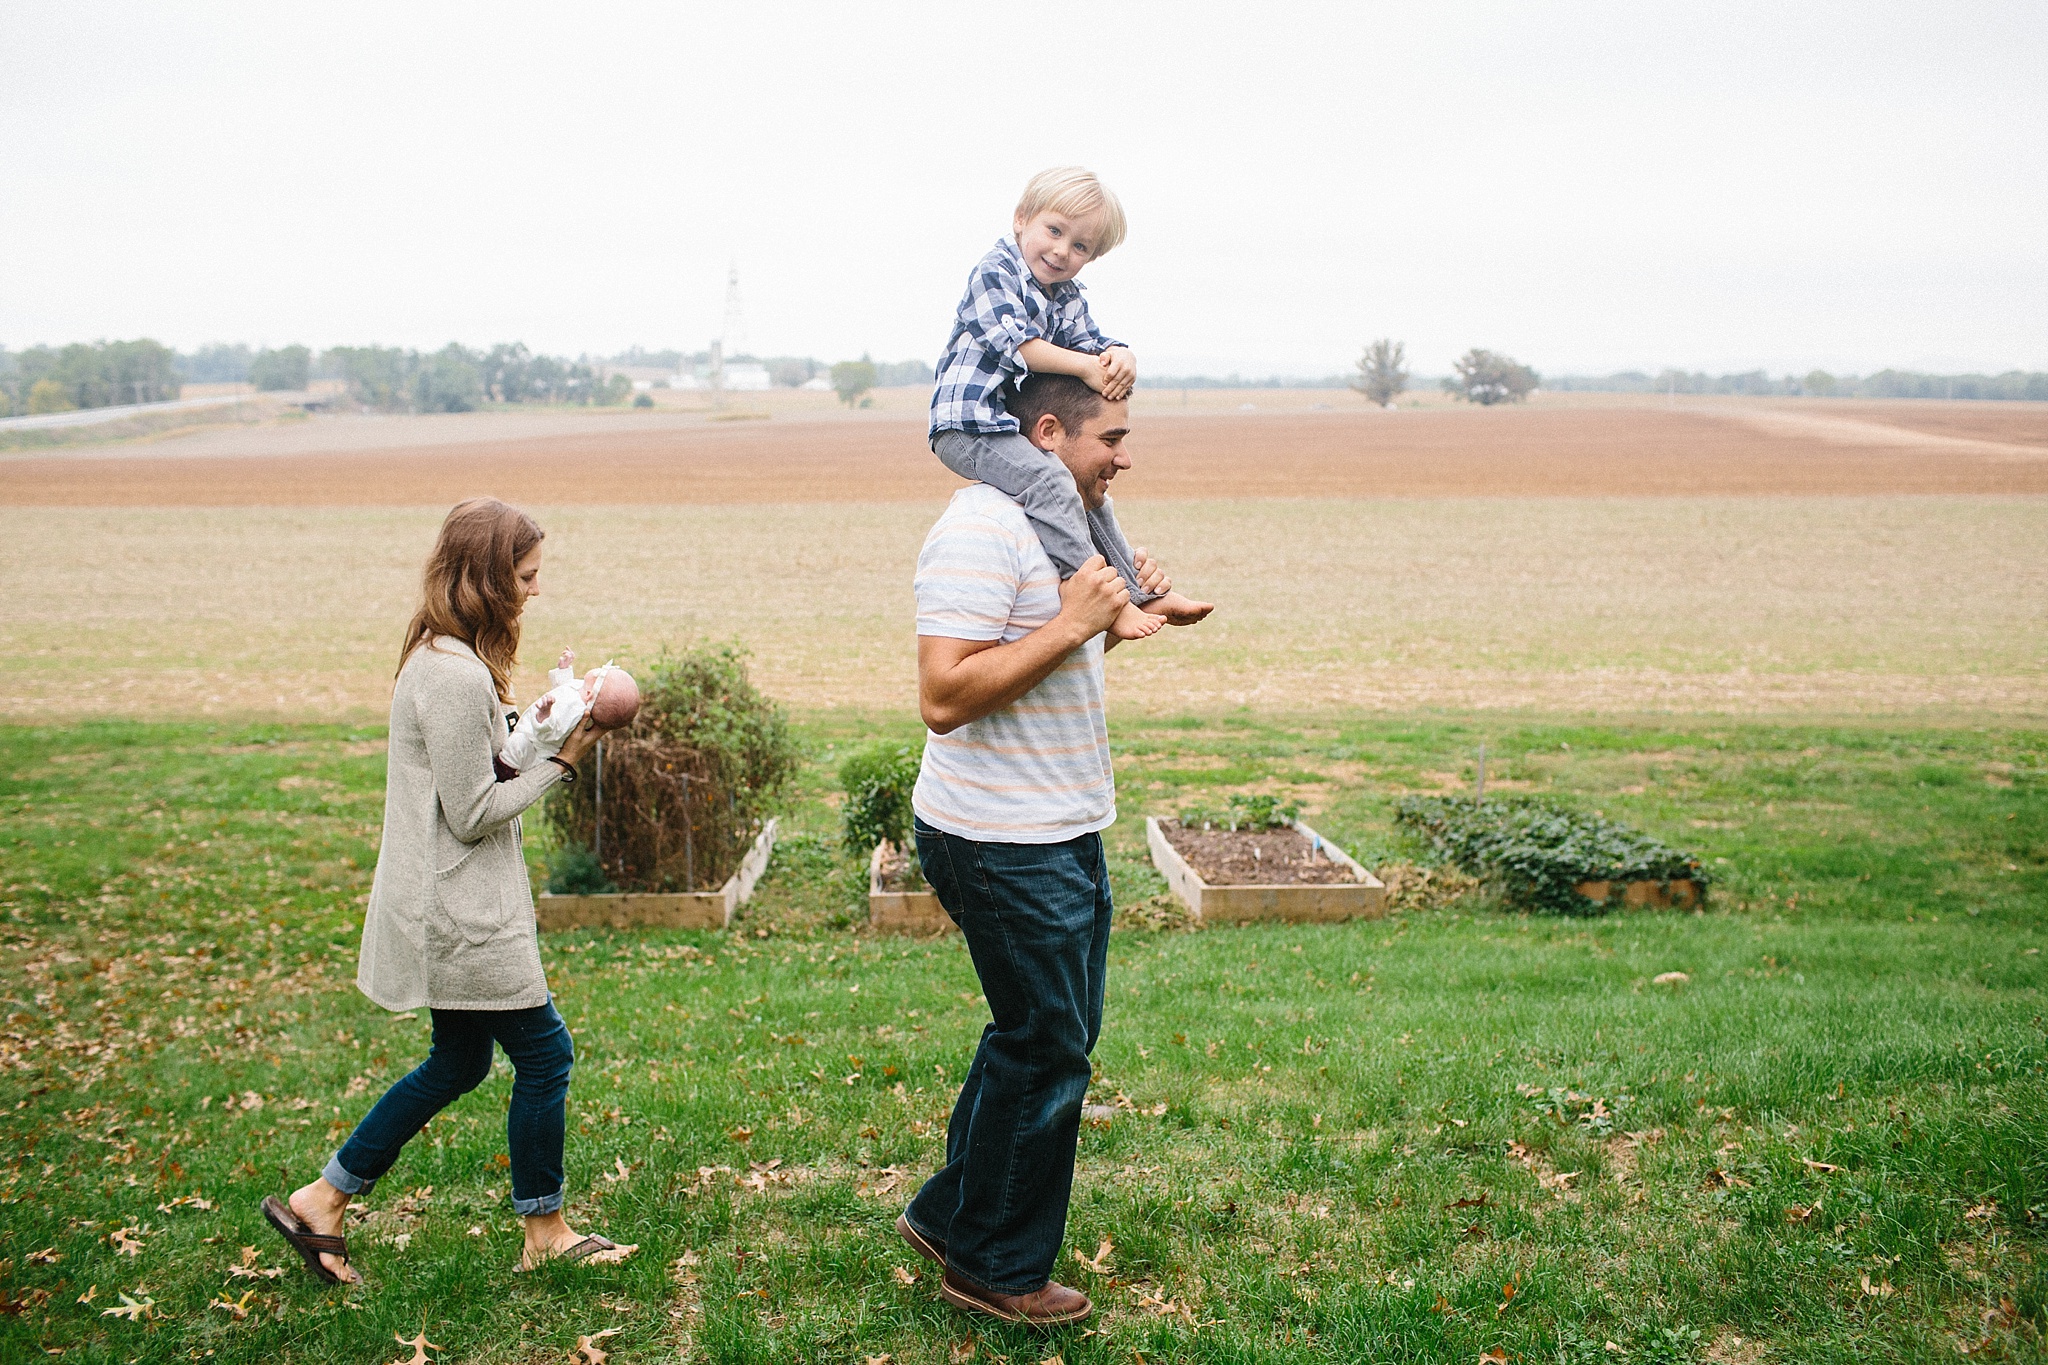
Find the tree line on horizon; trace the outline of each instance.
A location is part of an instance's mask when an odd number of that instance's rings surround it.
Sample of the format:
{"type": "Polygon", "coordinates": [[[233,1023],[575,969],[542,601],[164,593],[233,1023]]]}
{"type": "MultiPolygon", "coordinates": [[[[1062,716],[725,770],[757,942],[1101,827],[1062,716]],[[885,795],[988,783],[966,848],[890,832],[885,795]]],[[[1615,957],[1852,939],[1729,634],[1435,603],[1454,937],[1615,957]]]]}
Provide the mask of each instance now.
{"type": "MultiPolygon", "coordinates": [[[[710,352],[649,351],[636,347],[617,356],[568,358],[536,353],[520,342],[499,343],[483,351],[452,342],[435,352],[380,346],[337,346],[318,353],[303,345],[253,349],[245,345],[214,344],[184,355],[152,339],[33,346],[14,353],[0,346],[0,417],[175,400],[185,383],[248,383],[261,392],[303,391],[316,379],[343,381],[351,403],[383,411],[460,412],[491,404],[617,405],[632,397],[632,381],[613,367],[631,366],[686,371],[709,362],[710,352]]],[[[766,366],[772,383],[793,387],[834,369],[813,358],[733,356],[727,362],[751,361],[766,366]]],[[[932,371],[923,361],[869,363],[875,386],[927,382],[932,371]]]]}

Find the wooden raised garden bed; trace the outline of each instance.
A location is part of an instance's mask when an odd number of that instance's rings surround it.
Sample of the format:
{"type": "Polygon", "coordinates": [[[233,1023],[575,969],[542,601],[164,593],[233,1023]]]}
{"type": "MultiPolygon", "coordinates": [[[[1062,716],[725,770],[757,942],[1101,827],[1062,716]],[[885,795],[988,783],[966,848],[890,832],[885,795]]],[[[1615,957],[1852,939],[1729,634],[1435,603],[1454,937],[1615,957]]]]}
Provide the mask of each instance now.
{"type": "Polygon", "coordinates": [[[935,893],[929,889],[905,890],[885,889],[893,879],[887,875],[892,861],[903,856],[889,843],[885,841],[876,846],[870,861],[870,888],[869,892],[870,926],[875,932],[920,935],[929,935],[954,931],[957,927],[944,910],[935,893]]]}
{"type": "Polygon", "coordinates": [[[1590,881],[1578,883],[1576,889],[1578,893],[1598,905],[1606,905],[1610,899],[1618,897],[1618,903],[1625,908],[1640,908],[1693,907],[1701,902],[1698,885],[1690,879],[1674,879],[1669,882],[1646,880],[1623,882],[1605,881],[1590,881]]]}
{"type": "Polygon", "coordinates": [[[542,894],[536,898],[536,918],[542,932],[607,927],[616,929],[633,928],[723,929],[730,926],[736,909],[748,900],[771,855],[779,821],[770,818],[735,873],[718,889],[706,891],[572,895],[542,894]]]}
{"type": "MultiPolygon", "coordinates": [[[[1218,882],[1207,881],[1169,835],[1182,832],[1176,824],[1171,830],[1156,818],[1147,817],[1147,836],[1153,861],[1173,890],[1199,920],[1209,923],[1233,923],[1260,920],[1323,922],[1382,917],[1386,912],[1386,888],[1378,878],[1306,824],[1296,820],[1284,828],[1234,833],[1248,848],[1255,837],[1276,846],[1275,867],[1283,864],[1281,853],[1309,864],[1321,862],[1334,866],[1335,875],[1318,867],[1315,880],[1258,880],[1258,871],[1241,881],[1209,865],[1218,882]]],[[[1229,831],[1185,831],[1207,844],[1219,844],[1234,837],[1229,831]]],[[[1197,850],[1194,859],[1202,862],[1210,850],[1197,850]]]]}

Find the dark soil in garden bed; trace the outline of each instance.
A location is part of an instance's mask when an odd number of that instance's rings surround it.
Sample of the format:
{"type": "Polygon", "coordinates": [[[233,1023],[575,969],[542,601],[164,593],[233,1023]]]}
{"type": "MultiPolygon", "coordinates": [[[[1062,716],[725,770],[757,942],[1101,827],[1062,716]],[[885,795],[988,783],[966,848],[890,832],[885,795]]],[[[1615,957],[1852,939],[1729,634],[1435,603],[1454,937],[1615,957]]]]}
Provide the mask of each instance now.
{"type": "Polygon", "coordinates": [[[1235,831],[1187,828],[1173,821],[1161,821],[1162,831],[1175,850],[1212,886],[1233,885],[1332,884],[1355,882],[1355,873],[1348,865],[1331,860],[1327,852],[1316,852],[1311,840],[1290,827],[1235,831]]]}

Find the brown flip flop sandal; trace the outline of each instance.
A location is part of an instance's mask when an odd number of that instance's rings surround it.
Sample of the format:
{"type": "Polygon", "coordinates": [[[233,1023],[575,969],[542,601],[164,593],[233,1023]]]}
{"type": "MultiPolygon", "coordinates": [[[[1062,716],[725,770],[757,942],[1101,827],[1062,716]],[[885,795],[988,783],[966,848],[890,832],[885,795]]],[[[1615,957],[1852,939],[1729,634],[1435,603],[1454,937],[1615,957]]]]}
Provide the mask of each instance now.
{"type": "Polygon", "coordinates": [[[265,1196],[260,1207],[265,1218],[300,1255],[309,1269],[323,1282],[331,1284],[346,1283],[320,1260],[322,1253],[340,1256],[346,1262],[348,1255],[345,1237],[318,1234],[311,1231],[286,1203],[275,1196],[265,1196]]]}
{"type": "Polygon", "coordinates": [[[567,1250],[547,1256],[532,1266],[521,1265],[515,1268],[515,1273],[529,1273],[543,1264],[556,1261],[572,1263],[584,1260],[600,1252],[620,1249],[618,1244],[600,1235],[592,1234],[586,1236],[567,1250]]]}

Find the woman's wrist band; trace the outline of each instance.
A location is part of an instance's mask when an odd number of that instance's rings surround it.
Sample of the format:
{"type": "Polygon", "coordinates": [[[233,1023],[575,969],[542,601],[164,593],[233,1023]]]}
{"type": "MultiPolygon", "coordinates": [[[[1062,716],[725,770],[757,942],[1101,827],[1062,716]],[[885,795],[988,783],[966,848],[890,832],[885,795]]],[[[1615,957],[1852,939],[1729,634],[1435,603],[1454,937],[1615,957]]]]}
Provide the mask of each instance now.
{"type": "Polygon", "coordinates": [[[564,782],[571,783],[577,780],[577,774],[573,765],[562,759],[557,755],[548,755],[547,760],[562,769],[564,782]]]}

